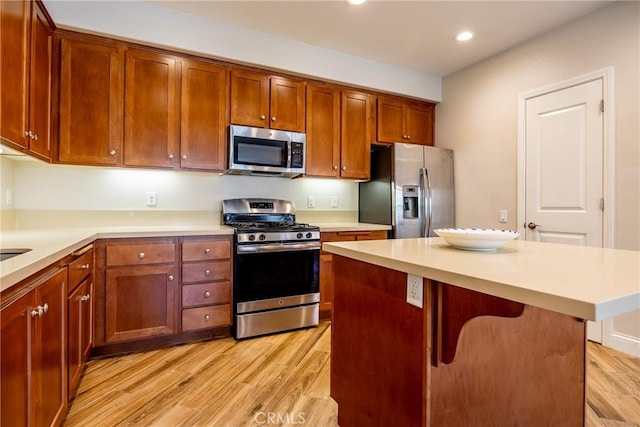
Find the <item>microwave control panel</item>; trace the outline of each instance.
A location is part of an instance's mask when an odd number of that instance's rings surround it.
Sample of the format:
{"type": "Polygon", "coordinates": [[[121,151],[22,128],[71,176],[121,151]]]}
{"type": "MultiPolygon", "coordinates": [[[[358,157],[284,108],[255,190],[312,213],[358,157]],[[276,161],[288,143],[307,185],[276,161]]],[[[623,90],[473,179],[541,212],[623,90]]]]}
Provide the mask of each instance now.
{"type": "Polygon", "coordinates": [[[298,142],[292,142],[291,147],[291,168],[304,168],[304,143],[298,142]]]}

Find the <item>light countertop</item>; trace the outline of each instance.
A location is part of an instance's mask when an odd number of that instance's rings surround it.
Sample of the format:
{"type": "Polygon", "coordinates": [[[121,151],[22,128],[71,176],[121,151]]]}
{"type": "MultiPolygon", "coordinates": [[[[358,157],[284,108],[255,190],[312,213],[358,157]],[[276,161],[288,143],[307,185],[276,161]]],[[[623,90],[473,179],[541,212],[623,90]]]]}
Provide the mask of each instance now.
{"type": "Polygon", "coordinates": [[[450,247],[440,238],[418,238],[389,240],[323,243],[323,249],[328,252],[488,294],[584,319],[599,321],[640,308],[640,252],[514,240],[494,252],[478,252],[461,250],[450,247]]]}
{"type": "MultiPolygon", "coordinates": [[[[0,291],[7,289],[26,278],[97,239],[108,238],[167,237],[210,235],[232,235],[235,231],[230,227],[219,225],[154,225],[150,226],[100,226],[38,229],[28,230],[3,231],[0,237],[0,248],[28,248],[33,250],[26,253],[4,261],[0,262],[0,291]]],[[[322,232],[388,230],[390,226],[345,222],[339,223],[324,223],[318,224],[322,232]]]]}

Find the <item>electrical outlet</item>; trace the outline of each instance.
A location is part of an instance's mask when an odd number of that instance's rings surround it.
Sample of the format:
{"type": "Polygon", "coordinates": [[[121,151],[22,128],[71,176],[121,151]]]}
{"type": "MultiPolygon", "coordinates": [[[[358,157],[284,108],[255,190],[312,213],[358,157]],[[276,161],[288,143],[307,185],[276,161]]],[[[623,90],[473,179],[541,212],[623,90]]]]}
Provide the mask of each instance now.
{"type": "Polygon", "coordinates": [[[7,206],[11,206],[13,203],[13,190],[11,189],[6,189],[5,196],[5,202],[7,206]]]}
{"type": "Polygon", "coordinates": [[[330,203],[332,208],[337,208],[338,206],[338,196],[331,196],[331,200],[330,203]]]}
{"type": "Polygon", "coordinates": [[[410,274],[407,274],[407,303],[415,306],[423,309],[423,277],[410,274]]]}
{"type": "Polygon", "coordinates": [[[307,196],[307,207],[310,208],[315,208],[316,204],[315,196],[307,196]]]}
{"type": "Polygon", "coordinates": [[[506,210],[500,210],[499,213],[499,222],[502,223],[506,223],[508,220],[508,211],[506,210]]]}
{"type": "Polygon", "coordinates": [[[146,205],[149,207],[155,207],[157,204],[157,192],[151,191],[150,191],[146,193],[146,205]]]}

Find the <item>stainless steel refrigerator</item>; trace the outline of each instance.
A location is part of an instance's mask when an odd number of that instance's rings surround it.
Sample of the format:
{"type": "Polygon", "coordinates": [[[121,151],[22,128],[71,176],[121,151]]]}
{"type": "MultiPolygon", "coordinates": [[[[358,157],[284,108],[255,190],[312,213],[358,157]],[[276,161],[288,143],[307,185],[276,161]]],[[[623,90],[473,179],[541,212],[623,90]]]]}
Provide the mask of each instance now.
{"type": "Polygon", "coordinates": [[[438,228],[455,227],[453,157],[453,150],[420,145],[395,143],[391,146],[376,146],[371,149],[371,181],[359,183],[359,222],[392,225],[394,238],[426,237],[436,236],[432,231],[438,228]]]}

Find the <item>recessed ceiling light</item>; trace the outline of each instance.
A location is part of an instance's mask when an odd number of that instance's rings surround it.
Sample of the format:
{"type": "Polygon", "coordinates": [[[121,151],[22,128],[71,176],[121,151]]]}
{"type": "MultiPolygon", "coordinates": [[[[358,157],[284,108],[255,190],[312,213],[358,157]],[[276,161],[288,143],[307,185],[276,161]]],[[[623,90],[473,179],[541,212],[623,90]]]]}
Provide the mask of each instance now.
{"type": "Polygon", "coordinates": [[[473,38],[473,33],[468,31],[463,31],[456,36],[456,40],[459,41],[467,41],[473,38]]]}
{"type": "Polygon", "coordinates": [[[348,2],[349,3],[353,5],[359,5],[365,2],[367,0],[347,0],[348,2]]]}

